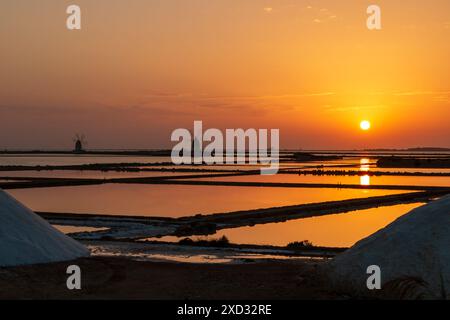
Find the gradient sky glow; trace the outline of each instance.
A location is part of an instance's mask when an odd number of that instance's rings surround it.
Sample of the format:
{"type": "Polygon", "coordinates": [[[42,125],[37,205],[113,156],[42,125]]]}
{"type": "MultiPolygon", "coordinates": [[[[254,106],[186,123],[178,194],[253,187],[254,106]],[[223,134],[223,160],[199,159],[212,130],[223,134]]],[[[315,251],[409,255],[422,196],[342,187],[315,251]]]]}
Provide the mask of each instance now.
{"type": "Polygon", "coordinates": [[[77,131],[88,136],[89,148],[162,148],[171,146],[170,133],[180,127],[191,128],[194,120],[203,120],[205,127],[232,128],[279,128],[282,148],[331,149],[433,146],[450,147],[450,0],[411,1],[375,0],[319,0],[313,1],[291,0],[71,0],[1,0],[0,8],[0,148],[72,148],[72,138],[77,131]],[[82,31],[69,31],[65,28],[66,6],[77,3],[82,8],[82,31]],[[382,7],[383,31],[369,31],[366,27],[366,9],[369,4],[378,4],[382,7]],[[365,133],[359,129],[360,120],[370,120],[373,128],[365,133]]]}

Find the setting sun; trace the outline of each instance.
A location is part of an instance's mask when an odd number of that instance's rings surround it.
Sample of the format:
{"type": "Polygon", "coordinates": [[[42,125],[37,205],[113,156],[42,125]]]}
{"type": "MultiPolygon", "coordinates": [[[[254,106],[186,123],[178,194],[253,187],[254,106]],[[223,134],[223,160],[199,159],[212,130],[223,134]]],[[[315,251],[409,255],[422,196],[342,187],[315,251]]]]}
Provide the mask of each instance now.
{"type": "Polygon", "coordinates": [[[363,121],[361,121],[360,126],[361,129],[365,131],[369,130],[371,127],[371,123],[369,121],[365,120],[363,121]]]}

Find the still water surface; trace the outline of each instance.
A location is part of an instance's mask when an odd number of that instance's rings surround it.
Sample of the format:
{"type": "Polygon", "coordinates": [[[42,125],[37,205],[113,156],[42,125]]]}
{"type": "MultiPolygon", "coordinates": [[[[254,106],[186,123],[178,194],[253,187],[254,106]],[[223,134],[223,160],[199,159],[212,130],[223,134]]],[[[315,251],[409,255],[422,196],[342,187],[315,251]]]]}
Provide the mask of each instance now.
{"type": "MultiPolygon", "coordinates": [[[[217,234],[207,237],[192,237],[195,239],[200,239],[217,238],[225,236],[233,243],[244,244],[252,244],[284,246],[291,242],[297,241],[308,240],[317,246],[338,247],[348,247],[384,227],[399,217],[423,204],[418,203],[416,204],[409,204],[355,211],[347,213],[330,215],[301,219],[291,220],[280,223],[259,224],[252,227],[244,227],[220,230],[217,234]]],[[[172,237],[165,237],[158,239],[151,239],[172,242],[180,240],[180,238],[172,237]]]]}
{"type": "Polygon", "coordinates": [[[61,187],[7,190],[16,198],[34,211],[42,211],[72,213],[86,213],[155,216],[178,217],[199,214],[217,213],[291,205],[358,198],[402,193],[406,191],[334,189],[312,189],[240,187],[173,185],[112,184],[103,184],[90,186],[61,187]]]}

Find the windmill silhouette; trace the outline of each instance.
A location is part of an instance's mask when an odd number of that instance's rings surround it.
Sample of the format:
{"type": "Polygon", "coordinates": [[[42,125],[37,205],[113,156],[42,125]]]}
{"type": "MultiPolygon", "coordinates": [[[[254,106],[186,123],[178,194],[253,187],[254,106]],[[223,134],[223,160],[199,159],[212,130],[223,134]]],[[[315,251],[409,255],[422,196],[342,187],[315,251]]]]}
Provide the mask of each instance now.
{"type": "Polygon", "coordinates": [[[84,147],[85,146],[87,145],[87,140],[86,140],[84,135],[82,134],[76,134],[74,138],[73,137],[73,141],[75,144],[73,152],[76,153],[81,153],[85,152],[84,147]]]}

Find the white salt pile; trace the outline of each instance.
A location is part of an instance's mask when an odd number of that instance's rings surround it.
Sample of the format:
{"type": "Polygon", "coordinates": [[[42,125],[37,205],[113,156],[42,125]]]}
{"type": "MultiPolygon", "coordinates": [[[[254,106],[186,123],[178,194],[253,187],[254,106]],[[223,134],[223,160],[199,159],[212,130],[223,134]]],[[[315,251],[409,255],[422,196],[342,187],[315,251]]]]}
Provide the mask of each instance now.
{"type": "Polygon", "coordinates": [[[383,229],[360,241],[347,251],[333,259],[326,268],[332,284],[337,288],[351,294],[371,296],[377,293],[380,297],[410,299],[450,299],[450,195],[420,207],[401,217],[383,229]],[[381,270],[381,290],[368,290],[367,281],[371,274],[367,274],[367,268],[372,265],[378,265],[381,270]]]}
{"type": "Polygon", "coordinates": [[[45,263],[71,260],[89,255],[89,250],[81,244],[57,230],[43,219],[17,201],[4,191],[0,190],[0,266],[12,266],[45,263]]]}

